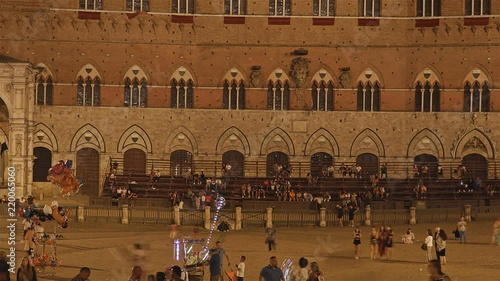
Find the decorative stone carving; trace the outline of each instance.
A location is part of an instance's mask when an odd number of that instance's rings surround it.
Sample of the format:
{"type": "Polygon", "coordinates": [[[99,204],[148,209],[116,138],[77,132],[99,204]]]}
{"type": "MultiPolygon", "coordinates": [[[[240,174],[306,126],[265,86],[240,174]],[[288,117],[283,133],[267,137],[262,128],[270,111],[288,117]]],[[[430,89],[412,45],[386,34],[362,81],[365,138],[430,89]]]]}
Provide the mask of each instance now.
{"type": "Polygon", "coordinates": [[[16,134],[15,141],[16,146],[15,147],[15,155],[17,156],[21,155],[22,147],[22,135],[20,134],[16,134]]]}
{"type": "Polygon", "coordinates": [[[262,68],[259,66],[253,66],[252,69],[252,71],[250,75],[251,81],[250,81],[253,87],[258,87],[260,84],[261,77],[262,75],[260,69],[262,68]]]}
{"type": "Polygon", "coordinates": [[[10,93],[12,90],[12,84],[8,83],[6,85],[5,83],[4,90],[8,93],[10,93]]]}
{"type": "Polygon", "coordinates": [[[464,146],[465,149],[477,149],[486,150],[486,148],[484,144],[481,140],[476,137],[472,137],[464,146]]]}
{"type": "Polygon", "coordinates": [[[445,32],[448,34],[446,35],[450,35],[450,33],[452,29],[447,23],[444,23],[445,27],[445,32]]]}
{"type": "Polygon", "coordinates": [[[340,68],[341,74],[339,77],[339,83],[343,89],[349,88],[350,84],[351,77],[350,74],[350,68],[348,67],[343,67],[345,68],[340,68]]]}
{"type": "Polygon", "coordinates": [[[309,70],[308,66],[310,61],[307,59],[302,57],[298,57],[298,58],[293,59],[291,65],[290,75],[297,86],[300,87],[309,75],[309,70]]]}

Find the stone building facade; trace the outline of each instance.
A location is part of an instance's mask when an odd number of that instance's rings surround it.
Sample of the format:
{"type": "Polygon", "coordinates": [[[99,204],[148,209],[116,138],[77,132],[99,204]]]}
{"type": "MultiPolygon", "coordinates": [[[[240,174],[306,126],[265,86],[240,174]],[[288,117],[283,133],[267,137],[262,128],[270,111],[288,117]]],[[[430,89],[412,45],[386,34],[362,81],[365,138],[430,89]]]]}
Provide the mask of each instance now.
{"type": "MultiPolygon", "coordinates": [[[[8,112],[2,128],[2,142],[7,142],[10,165],[18,165],[19,194],[33,193],[33,189],[51,188],[40,179],[40,158],[49,163],[62,159],[73,159],[76,172],[94,185],[89,194],[97,196],[110,157],[134,159],[142,164],[144,158],[171,163],[178,156],[181,163],[191,156],[194,162],[223,161],[224,154],[239,163],[247,176],[266,175],[266,163],[276,160],[300,163],[300,177],[308,172],[311,161],[323,164],[348,162],[387,163],[394,166],[394,177],[406,178],[414,161],[446,163],[446,174],[463,161],[481,166],[483,177],[498,178],[497,144],[500,139],[500,92],[496,86],[499,79],[500,7],[487,0],[442,1],[434,0],[399,1],[393,0],[328,1],[332,5],[320,6],[318,1],[194,1],[68,0],[33,3],[23,0],[0,4],[0,70],[0,95],[8,112]]],[[[166,174],[180,172],[167,165],[166,174]]]]}

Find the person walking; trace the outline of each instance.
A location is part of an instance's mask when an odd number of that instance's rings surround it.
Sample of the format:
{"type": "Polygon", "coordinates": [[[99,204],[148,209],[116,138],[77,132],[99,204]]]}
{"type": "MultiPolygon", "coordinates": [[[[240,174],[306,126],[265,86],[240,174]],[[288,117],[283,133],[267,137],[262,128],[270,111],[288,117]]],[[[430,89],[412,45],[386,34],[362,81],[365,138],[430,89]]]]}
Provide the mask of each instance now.
{"type": "Polygon", "coordinates": [[[427,229],[427,235],[424,241],[424,242],[426,246],[426,250],[427,262],[428,262],[432,260],[432,251],[434,243],[431,229],[427,229]]]}
{"type": "Polygon", "coordinates": [[[435,230],[434,237],[433,235],[434,248],[436,253],[436,257],[438,261],[439,259],[439,252],[437,246],[437,241],[439,237],[440,231],[440,227],[436,227],[435,230]]]}
{"type": "Polygon", "coordinates": [[[451,281],[451,279],[449,276],[442,272],[441,265],[439,260],[432,260],[428,262],[428,264],[427,268],[430,275],[428,280],[431,281],[451,281]]]}
{"type": "Polygon", "coordinates": [[[259,277],[259,281],[285,281],[284,275],[282,271],[277,265],[278,265],[278,261],[276,257],[272,256],[270,259],[269,265],[263,268],[260,273],[259,277]]]}
{"type": "Polygon", "coordinates": [[[210,253],[209,267],[210,273],[210,281],[219,281],[221,278],[221,259],[219,253],[217,249],[211,249],[209,253],[210,253]]]}
{"type": "Polygon", "coordinates": [[[458,229],[460,234],[460,242],[462,245],[462,240],[464,244],[467,243],[466,240],[466,226],[467,224],[464,217],[462,216],[457,224],[458,229]]]}
{"type": "MultiPolygon", "coordinates": [[[[224,255],[227,259],[227,264],[230,268],[230,262],[229,257],[225,250],[222,246],[222,245],[221,241],[216,241],[216,250],[219,252],[217,252],[220,258],[220,266],[222,269],[224,261],[224,255]]],[[[220,275],[220,280],[223,281],[223,275],[220,275]]]]}
{"type": "Polygon", "coordinates": [[[266,231],[267,234],[265,242],[268,246],[268,249],[269,251],[276,250],[276,230],[273,228],[267,228],[266,231]]]}
{"type": "Polygon", "coordinates": [[[34,267],[29,258],[30,257],[24,257],[21,262],[21,264],[18,269],[16,274],[17,278],[16,280],[19,281],[35,281],[37,280],[36,271],[35,267],[34,267]]]}
{"type": "Polygon", "coordinates": [[[370,234],[370,256],[371,260],[375,260],[376,258],[377,252],[378,246],[377,248],[378,240],[378,233],[375,227],[376,226],[372,226],[370,234]]]}
{"type": "Polygon", "coordinates": [[[246,257],[245,256],[241,256],[240,260],[240,264],[239,262],[236,267],[237,267],[237,271],[236,275],[237,277],[237,281],[242,281],[244,280],[245,266],[246,257]]]}
{"type": "Polygon", "coordinates": [[[437,248],[437,249],[439,252],[439,259],[441,263],[441,265],[446,265],[446,244],[447,236],[444,230],[442,229],[440,229],[439,237],[436,242],[437,248]]]}
{"type": "Polygon", "coordinates": [[[356,228],[353,233],[353,241],[354,247],[355,259],[358,260],[359,258],[360,249],[361,239],[361,233],[359,227],[356,227],[356,228]]]}

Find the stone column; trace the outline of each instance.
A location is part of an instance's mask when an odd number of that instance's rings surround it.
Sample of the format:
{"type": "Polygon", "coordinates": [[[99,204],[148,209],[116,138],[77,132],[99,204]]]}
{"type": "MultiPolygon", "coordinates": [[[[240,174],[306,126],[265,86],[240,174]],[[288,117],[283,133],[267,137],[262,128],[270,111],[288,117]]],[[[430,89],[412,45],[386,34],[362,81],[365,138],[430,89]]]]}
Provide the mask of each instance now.
{"type": "Polygon", "coordinates": [[[235,212],[235,230],[240,230],[242,227],[242,208],[240,207],[236,207],[235,212]]]}
{"type": "Polygon", "coordinates": [[[370,226],[372,224],[371,219],[371,209],[370,205],[367,205],[365,208],[365,225],[370,226]]]}
{"type": "Polygon", "coordinates": [[[174,206],[174,224],[179,225],[181,225],[180,216],[180,210],[179,206],[174,206]]]}
{"type": "Polygon", "coordinates": [[[210,208],[210,206],[205,206],[204,211],[205,211],[204,220],[204,225],[205,229],[206,229],[210,230],[211,228],[210,208]]]}
{"type": "Polygon", "coordinates": [[[414,225],[412,224],[416,224],[416,207],[410,207],[410,217],[409,224],[414,225]]]}
{"type": "Polygon", "coordinates": [[[123,204],[122,207],[122,218],[121,223],[124,224],[129,224],[129,217],[128,206],[127,204],[123,204]]]}
{"type": "Polygon", "coordinates": [[[78,206],[77,212],[78,222],[83,222],[85,220],[84,217],[84,205],[82,204],[78,206]]]}
{"type": "Polygon", "coordinates": [[[471,206],[472,205],[468,204],[464,206],[465,210],[465,221],[467,222],[471,222],[471,206]]]}
{"type": "Polygon", "coordinates": [[[272,209],[270,206],[268,209],[267,207],[266,220],[266,226],[267,228],[271,228],[273,227],[272,216],[272,209]]]}
{"type": "Polygon", "coordinates": [[[320,207],[320,219],[319,226],[322,227],[326,227],[327,223],[326,222],[326,208],[322,207],[321,209],[320,207]]]}

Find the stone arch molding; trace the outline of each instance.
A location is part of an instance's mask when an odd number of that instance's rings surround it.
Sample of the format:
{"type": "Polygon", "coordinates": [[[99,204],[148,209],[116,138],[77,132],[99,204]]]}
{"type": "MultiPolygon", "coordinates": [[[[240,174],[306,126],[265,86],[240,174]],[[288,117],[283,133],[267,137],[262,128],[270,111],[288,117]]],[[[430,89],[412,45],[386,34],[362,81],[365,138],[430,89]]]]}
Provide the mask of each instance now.
{"type": "Polygon", "coordinates": [[[100,132],[96,127],[92,125],[87,123],[78,129],[71,140],[70,145],[70,151],[77,151],[83,148],[93,148],[102,153],[106,153],[106,148],[103,136],[100,132]]]}
{"type": "Polygon", "coordinates": [[[120,153],[133,148],[137,148],[142,150],[147,153],[152,153],[153,151],[152,146],[152,142],[149,136],[143,128],[135,124],[124,131],[120,138],[118,143],[117,152],[120,153]]]}
{"type": "Polygon", "coordinates": [[[235,150],[240,152],[246,156],[249,156],[251,152],[250,149],[250,145],[247,137],[242,131],[237,128],[233,126],[227,129],[220,137],[217,142],[216,147],[216,154],[221,155],[226,152],[231,150],[235,150]]]}
{"type": "Polygon", "coordinates": [[[165,153],[169,154],[177,150],[185,150],[190,152],[194,154],[198,154],[198,145],[196,139],[194,135],[190,130],[183,126],[180,126],[171,132],[167,140],[165,147],[165,153]]]}
{"type": "Polygon", "coordinates": [[[372,129],[366,128],[361,132],[357,135],[352,144],[350,150],[350,156],[352,157],[357,156],[364,153],[370,153],[376,155],[380,157],[385,157],[385,149],[383,143],[381,139],[372,129]]]}
{"type": "Polygon", "coordinates": [[[260,151],[260,155],[266,155],[271,152],[277,151],[285,153],[290,156],[295,156],[295,149],[294,144],[291,138],[288,133],[287,133],[282,129],[278,127],[269,132],[265,137],[261,144],[260,151]]]}
{"type": "Polygon", "coordinates": [[[48,149],[53,152],[57,152],[58,150],[58,142],[56,137],[52,130],[49,127],[42,123],[37,123],[35,127],[33,135],[33,147],[43,147],[48,149]]]}
{"type": "Polygon", "coordinates": [[[320,128],[313,133],[309,138],[306,143],[304,151],[304,156],[308,156],[320,152],[325,152],[337,157],[340,155],[339,146],[336,140],[332,134],[324,128],[320,128]]]}
{"type": "Polygon", "coordinates": [[[483,156],[488,159],[495,159],[495,154],[494,145],[488,136],[483,132],[476,128],[469,131],[461,136],[457,141],[452,152],[454,158],[462,158],[467,155],[472,154],[478,154],[483,156]]]}
{"type": "Polygon", "coordinates": [[[444,147],[440,139],[435,133],[430,130],[426,128],[420,131],[410,140],[409,145],[407,149],[407,157],[414,157],[421,154],[429,154],[435,156],[439,159],[440,158],[444,158],[444,147]]]}

